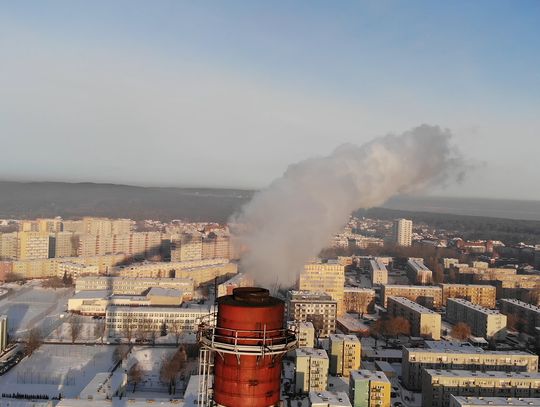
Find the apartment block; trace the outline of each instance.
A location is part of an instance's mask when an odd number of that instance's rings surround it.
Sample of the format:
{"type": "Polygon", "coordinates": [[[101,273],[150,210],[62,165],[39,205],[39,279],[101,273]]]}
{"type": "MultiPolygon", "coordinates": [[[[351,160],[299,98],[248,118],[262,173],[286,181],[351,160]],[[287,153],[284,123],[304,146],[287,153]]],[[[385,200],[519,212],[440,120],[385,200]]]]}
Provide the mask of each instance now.
{"type": "Polygon", "coordinates": [[[61,278],[68,276],[76,280],[78,278],[84,276],[99,276],[99,267],[96,265],[86,265],[78,263],[70,262],[59,262],[56,267],[57,271],[57,276],[61,278]]]}
{"type": "Polygon", "coordinates": [[[293,290],[288,292],[287,307],[287,314],[289,320],[300,322],[311,322],[315,329],[316,336],[324,338],[335,332],[336,328],[337,308],[337,302],[329,295],[323,292],[295,291],[293,290]]]}
{"type": "Polygon", "coordinates": [[[179,235],[173,235],[171,238],[171,261],[182,261],[201,260],[202,258],[203,245],[202,236],[200,233],[183,233],[179,235]]]}
{"type": "Polygon", "coordinates": [[[329,346],[330,370],[331,374],[345,377],[349,376],[351,371],[360,369],[361,361],[361,344],[357,336],[353,335],[335,334],[331,334],[329,338],[330,339],[329,346]]]}
{"type": "Polygon", "coordinates": [[[296,368],[295,379],[295,388],[297,392],[307,393],[311,391],[322,391],[326,390],[328,382],[328,376],[329,360],[326,351],[322,349],[306,348],[300,348],[295,350],[295,364],[296,368]]]}
{"type": "Polygon", "coordinates": [[[73,257],[77,255],[78,241],[78,236],[71,232],[66,232],[62,231],[51,235],[50,243],[52,248],[50,257],[58,258],[69,257],[73,257]]]}
{"type": "Polygon", "coordinates": [[[372,285],[383,285],[388,284],[388,271],[386,266],[379,258],[369,259],[369,271],[372,285]]]}
{"type": "Polygon", "coordinates": [[[337,303],[337,312],[339,316],[345,312],[343,303],[345,279],[345,267],[336,261],[329,261],[325,263],[321,262],[315,262],[306,264],[299,278],[299,291],[325,292],[331,296],[337,303]]]}
{"type": "Polygon", "coordinates": [[[450,398],[450,402],[449,407],[473,407],[478,406],[501,407],[540,407],[540,398],[529,398],[497,397],[459,396],[452,396],[450,398]]]}
{"type": "Polygon", "coordinates": [[[387,300],[389,296],[403,297],[420,304],[428,308],[439,309],[442,304],[442,288],[438,286],[425,286],[403,285],[390,285],[383,285],[381,294],[383,307],[387,307],[387,300]]]}
{"type": "Polygon", "coordinates": [[[344,392],[323,391],[319,392],[313,391],[309,393],[309,407],[351,407],[351,404],[346,393],[344,392]]]}
{"type": "Polygon", "coordinates": [[[392,231],[393,237],[393,242],[398,246],[411,246],[412,242],[412,229],[413,223],[411,220],[403,219],[398,219],[393,222],[393,227],[392,231]]]}
{"type": "Polygon", "coordinates": [[[422,383],[422,370],[427,369],[444,369],[515,372],[538,372],[538,356],[530,353],[519,351],[488,351],[478,347],[468,346],[455,346],[442,349],[418,348],[403,348],[402,376],[403,384],[410,390],[420,390],[422,383]]]}
{"type": "Polygon", "coordinates": [[[254,285],[254,279],[250,276],[243,273],[239,273],[234,276],[226,281],[218,285],[218,290],[217,295],[219,297],[232,294],[235,288],[244,287],[249,287],[254,285]]]}
{"type": "Polygon", "coordinates": [[[43,234],[39,232],[26,231],[28,232],[18,232],[18,260],[28,260],[45,259],[49,258],[49,238],[48,234],[43,234]]]}
{"type": "Polygon", "coordinates": [[[432,271],[424,264],[423,259],[409,258],[406,265],[407,275],[410,283],[413,284],[423,285],[427,285],[431,284],[433,280],[432,271]]]}
{"type": "Polygon", "coordinates": [[[522,330],[530,335],[537,336],[536,327],[540,326],[540,307],[533,305],[514,299],[500,299],[500,311],[508,317],[512,316],[521,322],[522,326],[522,330]]]}
{"type": "Polygon", "coordinates": [[[410,322],[411,332],[411,336],[415,336],[433,339],[434,340],[440,340],[441,326],[441,315],[404,297],[388,297],[388,301],[387,310],[390,315],[394,317],[402,317],[406,319],[410,322]]]}
{"type": "Polygon", "coordinates": [[[450,323],[455,324],[459,322],[463,322],[470,326],[473,335],[483,337],[487,339],[494,337],[499,337],[505,334],[507,319],[506,315],[502,314],[497,310],[492,310],[472,303],[466,300],[458,298],[453,298],[447,300],[446,317],[450,323]]]}
{"type": "Polygon", "coordinates": [[[474,304],[487,308],[495,308],[496,304],[496,287],[489,285],[480,285],[458,284],[440,284],[442,291],[442,303],[446,306],[448,298],[462,298],[474,304]]]}
{"type": "Polygon", "coordinates": [[[10,233],[0,233],[0,260],[16,260],[18,257],[18,236],[17,232],[12,232],[10,233]]]}
{"type": "Polygon", "coordinates": [[[311,322],[296,322],[291,321],[292,325],[294,325],[296,330],[296,335],[298,343],[298,348],[314,348],[316,343],[315,342],[316,337],[315,332],[315,328],[311,322]]]}
{"type": "Polygon", "coordinates": [[[391,407],[391,383],[383,371],[364,370],[352,371],[349,380],[349,397],[352,407],[391,407]]]}
{"type": "Polygon", "coordinates": [[[343,298],[344,308],[346,312],[352,312],[360,314],[369,313],[373,312],[375,304],[375,290],[367,288],[345,287],[344,290],[344,296],[343,298]]]}
{"type": "Polygon", "coordinates": [[[450,407],[451,396],[501,397],[524,398],[540,398],[540,373],[509,373],[497,371],[484,371],[486,372],[463,370],[440,370],[426,369],[423,375],[422,394],[422,406],[443,407],[450,407]]]}

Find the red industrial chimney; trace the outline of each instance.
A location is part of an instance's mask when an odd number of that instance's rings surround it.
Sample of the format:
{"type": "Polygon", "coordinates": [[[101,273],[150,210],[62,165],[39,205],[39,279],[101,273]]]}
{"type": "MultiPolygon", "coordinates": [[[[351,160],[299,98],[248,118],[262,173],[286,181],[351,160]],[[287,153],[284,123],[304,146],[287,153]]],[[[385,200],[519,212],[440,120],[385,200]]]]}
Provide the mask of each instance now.
{"type": "MultiPolygon", "coordinates": [[[[284,304],[282,300],[270,296],[267,289],[253,287],[243,287],[234,289],[233,294],[218,298],[218,307],[217,318],[214,325],[202,325],[199,334],[199,343],[214,354],[213,400],[217,405],[227,407],[268,407],[278,405],[280,401],[281,361],[287,351],[296,347],[296,338],[294,333],[284,328],[284,304]]],[[[210,369],[202,369],[202,373],[210,374],[210,369]]],[[[205,386],[201,386],[201,391],[205,391],[205,386]]]]}

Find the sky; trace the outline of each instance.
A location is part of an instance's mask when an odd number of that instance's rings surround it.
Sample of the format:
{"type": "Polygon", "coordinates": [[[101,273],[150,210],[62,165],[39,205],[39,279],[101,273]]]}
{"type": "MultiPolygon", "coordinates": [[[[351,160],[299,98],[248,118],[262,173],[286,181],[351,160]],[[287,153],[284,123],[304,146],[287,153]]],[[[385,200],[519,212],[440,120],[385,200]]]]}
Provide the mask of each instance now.
{"type": "Polygon", "coordinates": [[[264,188],[291,164],[312,157],[325,156],[344,143],[362,144],[377,136],[403,132],[424,123],[450,129],[470,168],[463,182],[430,192],[438,195],[530,199],[540,199],[540,164],[540,2],[487,0],[465,1],[251,1],[0,1],[0,180],[109,182],[139,185],[264,188]]]}

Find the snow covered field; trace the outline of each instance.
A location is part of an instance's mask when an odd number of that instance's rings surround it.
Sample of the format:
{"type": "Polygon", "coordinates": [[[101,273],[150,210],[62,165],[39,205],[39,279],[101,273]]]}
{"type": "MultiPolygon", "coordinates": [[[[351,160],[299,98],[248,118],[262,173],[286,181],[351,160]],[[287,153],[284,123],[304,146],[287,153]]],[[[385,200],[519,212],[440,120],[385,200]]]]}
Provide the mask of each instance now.
{"type": "Polygon", "coordinates": [[[71,290],[67,289],[45,289],[39,286],[39,282],[31,282],[19,288],[12,294],[7,297],[0,300],[0,314],[4,314],[8,316],[8,326],[9,334],[15,336],[19,336],[25,331],[36,326],[40,327],[47,332],[53,328],[60,315],[67,307],[67,300],[71,290]]]}
{"type": "Polygon", "coordinates": [[[66,397],[75,397],[92,379],[96,373],[109,371],[113,365],[112,356],[115,346],[58,345],[44,345],[29,358],[26,358],[0,379],[0,393],[19,393],[46,394],[52,397],[61,393],[66,397]]]}

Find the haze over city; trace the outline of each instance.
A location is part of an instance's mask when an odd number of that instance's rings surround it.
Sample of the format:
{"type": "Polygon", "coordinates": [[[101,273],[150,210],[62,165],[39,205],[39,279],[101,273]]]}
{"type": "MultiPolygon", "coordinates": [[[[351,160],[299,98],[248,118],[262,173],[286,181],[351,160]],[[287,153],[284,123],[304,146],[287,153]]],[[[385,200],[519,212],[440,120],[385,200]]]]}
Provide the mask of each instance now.
{"type": "Polygon", "coordinates": [[[540,407],[540,165],[540,0],[428,0],[285,1],[0,0],[0,407],[540,407]]]}
{"type": "Polygon", "coordinates": [[[361,145],[380,135],[399,134],[425,123],[450,130],[470,169],[462,182],[429,190],[431,194],[539,200],[536,184],[540,174],[536,153],[540,150],[540,51],[540,5],[537,1],[413,2],[340,2],[338,6],[323,3],[249,2],[67,2],[0,2],[0,136],[4,153],[0,165],[0,177],[4,180],[40,181],[107,182],[140,185],[263,188],[284,173],[288,166],[308,158],[326,156],[346,142],[361,145]]]}

